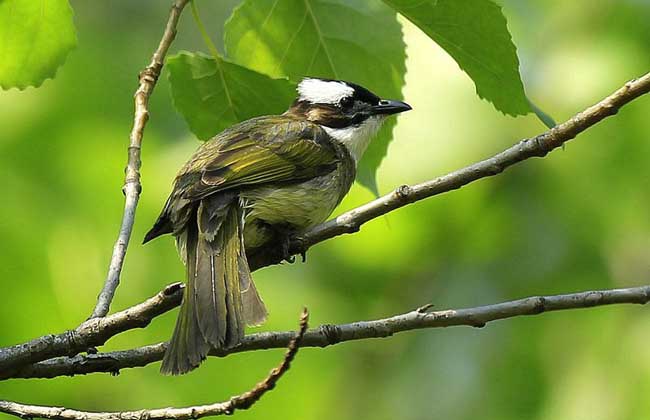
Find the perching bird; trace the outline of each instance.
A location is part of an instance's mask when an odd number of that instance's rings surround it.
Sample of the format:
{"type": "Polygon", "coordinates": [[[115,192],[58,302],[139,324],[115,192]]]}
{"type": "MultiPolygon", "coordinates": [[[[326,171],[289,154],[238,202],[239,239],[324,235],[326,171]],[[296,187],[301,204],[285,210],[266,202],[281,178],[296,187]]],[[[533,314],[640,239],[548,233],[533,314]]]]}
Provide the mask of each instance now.
{"type": "Polygon", "coordinates": [[[356,167],[371,140],[387,116],[412,109],[402,101],[383,100],[363,87],[349,82],[306,77],[297,87],[298,97],[283,115],[252,118],[227,129],[203,144],[181,169],[174,182],[173,189],[159,217],[144,239],[145,243],[163,234],[171,233],[175,236],[179,252],[186,266],[187,282],[177,323],[162,363],[161,372],[165,374],[183,374],[199,366],[211,348],[226,349],[237,345],[243,337],[245,325],[259,325],[265,321],[267,312],[252,280],[247,258],[268,246],[284,246],[288,237],[324,221],[348,192],[355,178],[356,167]]]}

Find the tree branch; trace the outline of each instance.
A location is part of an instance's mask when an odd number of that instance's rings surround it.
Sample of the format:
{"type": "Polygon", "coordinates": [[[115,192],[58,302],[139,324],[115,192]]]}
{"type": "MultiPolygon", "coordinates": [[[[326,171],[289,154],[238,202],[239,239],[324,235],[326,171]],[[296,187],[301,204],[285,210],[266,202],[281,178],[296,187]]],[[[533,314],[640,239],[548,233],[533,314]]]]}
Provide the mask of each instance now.
{"type": "Polygon", "coordinates": [[[22,418],[41,418],[65,420],[105,420],[146,419],[150,420],[163,419],[171,419],[175,420],[194,419],[208,416],[229,415],[238,409],[248,409],[253,405],[265,394],[274,388],[277,382],[288,370],[300,346],[300,342],[308,328],[308,312],[306,308],[302,312],[300,323],[299,333],[294,333],[288,345],[287,351],[280,365],[273,369],[266,378],[249,391],[243,394],[232,397],[227,401],[212,404],[181,408],[167,408],[146,410],[115,412],[91,412],[74,410],[61,407],[39,406],[22,404],[9,401],[0,401],[0,411],[12,415],[22,418]]]}
{"type": "Polygon", "coordinates": [[[179,305],[182,299],[182,283],[176,283],[168,286],[156,295],[141,303],[125,310],[106,317],[92,318],[83,323],[73,330],[58,334],[53,334],[40,337],[25,343],[0,349],[0,379],[11,377],[15,371],[23,366],[59,356],[73,356],[94,346],[103,345],[108,339],[127,330],[146,327],[152,319],[179,305]]]}
{"type": "MultiPolygon", "coordinates": [[[[412,186],[403,185],[392,192],[313,228],[291,242],[290,252],[295,255],[303,253],[316,244],[343,234],[357,232],[364,223],[414,202],[460,188],[474,181],[499,174],[512,165],[533,157],[544,157],[549,153],[609,116],[615,115],[621,107],[650,91],[650,72],[641,77],[628,82],[622,87],[601,101],[561,124],[537,136],[525,139],[492,157],[435,179],[412,186]]],[[[285,256],[269,251],[268,253],[253,255],[249,260],[251,269],[255,270],[265,266],[282,262],[285,256]]]]}
{"type": "MultiPolygon", "coordinates": [[[[650,300],[650,285],[630,288],[592,291],[550,296],[538,296],[473,308],[433,311],[429,312],[430,305],[407,313],[384,319],[337,325],[323,325],[305,333],[301,346],[308,347],[324,347],[342,342],[374,338],[389,337],[396,333],[418,329],[457,326],[484,327],[488,322],[520,316],[541,314],[547,312],[617,304],[647,304],[650,300]]],[[[95,372],[108,372],[115,373],[125,368],[141,367],[153,362],[161,360],[167,347],[167,342],[128,350],[92,355],[79,355],[73,358],[58,358],[31,365],[15,373],[14,378],[50,378],[58,376],[70,376],[95,372]]],[[[286,347],[293,336],[293,332],[264,332],[246,336],[240,345],[228,351],[211,353],[212,356],[222,357],[229,354],[256,350],[286,347]]]]}
{"type": "Polygon", "coordinates": [[[135,213],[141,191],[140,174],[139,170],[141,165],[140,153],[144,129],[149,117],[148,102],[162,70],[164,59],[176,35],[176,28],[182,11],[189,0],[175,0],[170,12],[167,24],[158,47],[154,53],[151,62],[139,75],[139,85],[134,95],[135,108],[133,125],[128,150],[128,159],[125,171],[125,183],[122,190],[125,196],[125,205],[121,224],[117,240],[114,246],[107,276],[103,288],[98,297],[96,305],[90,318],[103,317],[108,313],[113,298],[120,281],[120,277],[135,218],[135,213]]]}

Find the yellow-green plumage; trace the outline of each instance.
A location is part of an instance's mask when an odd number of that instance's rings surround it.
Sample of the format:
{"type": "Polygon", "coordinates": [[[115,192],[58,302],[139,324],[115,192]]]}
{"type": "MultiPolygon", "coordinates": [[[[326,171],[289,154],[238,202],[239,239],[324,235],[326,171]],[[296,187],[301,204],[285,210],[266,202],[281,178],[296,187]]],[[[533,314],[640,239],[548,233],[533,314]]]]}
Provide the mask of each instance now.
{"type": "Polygon", "coordinates": [[[308,228],[325,220],[348,191],[354,179],[355,163],[345,147],[333,139],[318,125],[296,116],[286,115],[261,117],[246,121],[223,132],[202,145],[178,173],[172,192],[157,222],[145,238],[145,242],[165,233],[173,233],[187,268],[187,288],[175,330],[160,371],[170,374],[184,373],[196,367],[205,358],[210,347],[227,348],[236,345],[243,337],[245,325],[257,325],[265,320],[266,311],[252,281],[246,257],[269,246],[279,246],[284,236],[308,228]]]}

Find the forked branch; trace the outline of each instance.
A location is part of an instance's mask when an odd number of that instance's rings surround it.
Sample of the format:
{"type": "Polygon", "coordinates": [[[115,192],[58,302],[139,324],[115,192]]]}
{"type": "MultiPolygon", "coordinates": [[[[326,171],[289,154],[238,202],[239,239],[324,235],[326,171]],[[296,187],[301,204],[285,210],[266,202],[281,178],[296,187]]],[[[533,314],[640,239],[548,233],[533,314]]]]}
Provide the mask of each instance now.
{"type": "Polygon", "coordinates": [[[0,349],[0,380],[13,376],[14,372],[23,366],[59,356],[73,356],[92,347],[102,345],[110,338],[125,331],[136,328],[144,328],[156,317],[179,305],[182,299],[182,283],[171,284],[154,296],[139,304],[125,310],[106,317],[92,318],[83,323],[73,330],[58,334],[51,334],[34,339],[26,343],[0,349]]]}
{"type": "Polygon", "coordinates": [[[61,407],[40,406],[23,404],[9,401],[0,401],[0,411],[12,415],[22,418],[41,418],[63,420],[114,420],[137,419],[159,420],[168,419],[176,420],[195,419],[204,417],[231,414],[238,409],[248,409],[253,405],[265,394],[274,388],[277,382],[288,370],[300,346],[301,341],[308,327],[308,312],[306,308],[302,312],[300,323],[299,333],[293,333],[283,360],[280,365],[273,369],[266,378],[249,391],[240,395],[232,397],[227,401],[211,404],[180,408],[167,408],[131,411],[113,412],[92,412],[75,410],[61,407]]]}

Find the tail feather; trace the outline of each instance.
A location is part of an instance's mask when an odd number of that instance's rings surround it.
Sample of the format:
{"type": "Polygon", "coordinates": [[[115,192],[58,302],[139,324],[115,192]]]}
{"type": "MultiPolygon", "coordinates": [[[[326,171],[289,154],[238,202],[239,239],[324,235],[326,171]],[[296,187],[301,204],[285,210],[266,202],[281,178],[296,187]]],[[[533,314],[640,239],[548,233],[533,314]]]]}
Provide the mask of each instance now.
{"type": "Polygon", "coordinates": [[[268,314],[265,305],[258,292],[253,281],[248,261],[244,244],[244,226],[243,209],[246,208],[246,202],[239,201],[242,209],[242,214],[240,214],[240,221],[239,225],[241,234],[239,235],[240,247],[238,257],[238,268],[244,321],[249,326],[258,326],[266,321],[268,314]]]}
{"type": "Polygon", "coordinates": [[[214,249],[212,244],[204,239],[201,239],[198,245],[197,272],[197,280],[194,287],[197,300],[194,309],[196,313],[201,333],[204,339],[214,347],[221,348],[225,346],[225,333],[227,329],[227,311],[226,300],[227,288],[225,278],[227,274],[225,268],[217,260],[216,254],[221,251],[214,249]]]}
{"type": "Polygon", "coordinates": [[[186,255],[187,284],[184,291],[183,301],[177,321],[175,329],[168,348],[164,356],[161,368],[161,373],[175,375],[187,372],[199,366],[202,361],[207,356],[210,346],[202,337],[195,308],[196,295],[194,291],[197,243],[198,239],[196,230],[190,227],[178,239],[188,251],[186,255]]]}
{"type": "MultiPolygon", "coordinates": [[[[196,310],[199,315],[199,325],[204,338],[213,346],[219,348],[229,348],[239,343],[244,334],[244,329],[241,320],[242,313],[238,270],[233,270],[233,260],[236,265],[239,248],[239,227],[237,217],[237,203],[229,205],[212,242],[208,241],[204,233],[199,243],[199,256],[197,268],[197,275],[196,292],[198,300],[196,310]]],[[[198,214],[204,214],[210,211],[208,207],[209,203],[203,202],[198,214]]],[[[201,232],[210,232],[207,227],[201,232]]]]}
{"type": "Polygon", "coordinates": [[[183,302],[175,330],[163,361],[161,372],[165,374],[182,374],[196,368],[207,355],[209,348],[226,349],[237,345],[244,336],[245,324],[260,324],[266,317],[266,309],[255,288],[246,259],[243,243],[243,210],[236,197],[220,196],[203,199],[193,218],[188,221],[184,234],[177,236],[179,248],[186,262],[188,279],[183,302]]]}
{"type": "Polygon", "coordinates": [[[240,234],[244,234],[240,230],[238,205],[234,205],[228,215],[224,230],[224,248],[222,253],[216,259],[222,263],[226,273],[232,273],[225,278],[226,286],[227,325],[225,347],[231,347],[239,343],[244,335],[245,326],[243,318],[243,310],[240,285],[238,259],[242,251],[240,248],[240,234]]]}
{"type": "Polygon", "coordinates": [[[242,245],[242,252],[239,257],[239,276],[243,310],[243,316],[245,321],[248,326],[259,326],[267,320],[268,313],[264,304],[253,282],[245,251],[242,245]]]}

